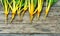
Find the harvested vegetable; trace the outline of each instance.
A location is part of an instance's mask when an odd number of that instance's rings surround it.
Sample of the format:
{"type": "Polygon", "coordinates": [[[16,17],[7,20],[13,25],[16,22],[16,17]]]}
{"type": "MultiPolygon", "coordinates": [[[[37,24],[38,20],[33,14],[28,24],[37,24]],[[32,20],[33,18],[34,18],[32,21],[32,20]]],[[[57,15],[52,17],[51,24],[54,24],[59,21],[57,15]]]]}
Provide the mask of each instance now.
{"type": "Polygon", "coordinates": [[[21,7],[23,7],[25,2],[24,1],[26,0],[20,0],[19,7],[18,5],[19,9],[17,11],[18,16],[21,18],[20,16],[22,12],[22,11],[25,9],[21,7]]]}
{"type": "Polygon", "coordinates": [[[9,10],[7,2],[7,0],[2,0],[2,3],[4,8],[5,20],[6,22],[4,23],[7,23],[8,16],[9,12],[8,13],[9,10]]]}
{"type": "Polygon", "coordinates": [[[19,6],[19,9],[17,11],[18,16],[20,17],[22,5],[22,0],[20,0],[19,4],[18,8],[19,6]]]}
{"type": "MultiPolygon", "coordinates": [[[[12,17],[10,22],[12,22],[15,17],[15,16],[17,13],[19,17],[22,18],[24,15],[27,9],[28,10],[30,15],[30,20],[32,21],[35,13],[36,14],[37,12],[37,19],[38,17],[38,20],[41,15],[42,10],[43,8],[43,4],[45,0],[2,0],[2,2],[4,9],[5,12],[4,12],[7,20],[9,12],[10,10],[12,13],[12,17]],[[21,16],[22,17],[20,17],[20,16],[21,16]]],[[[57,0],[46,0],[46,7],[45,16],[44,16],[45,18],[48,14],[51,7],[51,6],[57,2],[57,0]]],[[[7,21],[6,19],[5,21],[7,21]]]]}
{"type": "Polygon", "coordinates": [[[10,22],[12,22],[15,17],[17,9],[19,8],[17,7],[19,3],[19,0],[12,0],[12,4],[14,5],[11,6],[12,14],[12,18],[10,22]]]}
{"type": "Polygon", "coordinates": [[[46,15],[47,16],[52,5],[56,3],[58,1],[56,0],[46,0],[46,5],[47,3],[46,7],[46,11],[45,15],[46,13],[45,17],[46,19],[46,15]]]}
{"type": "Polygon", "coordinates": [[[28,8],[28,0],[25,0],[25,3],[23,8],[22,17],[23,17],[25,13],[28,8]]]}
{"type": "Polygon", "coordinates": [[[38,20],[39,18],[40,17],[43,6],[43,1],[45,0],[38,0],[38,10],[37,15],[38,13],[38,20]]]}
{"type": "Polygon", "coordinates": [[[34,5],[33,0],[29,0],[28,4],[29,2],[29,7],[30,19],[32,22],[33,18],[34,13],[33,15],[34,11],[34,5]],[[30,2],[31,2],[31,3],[30,4],[30,2]]]}

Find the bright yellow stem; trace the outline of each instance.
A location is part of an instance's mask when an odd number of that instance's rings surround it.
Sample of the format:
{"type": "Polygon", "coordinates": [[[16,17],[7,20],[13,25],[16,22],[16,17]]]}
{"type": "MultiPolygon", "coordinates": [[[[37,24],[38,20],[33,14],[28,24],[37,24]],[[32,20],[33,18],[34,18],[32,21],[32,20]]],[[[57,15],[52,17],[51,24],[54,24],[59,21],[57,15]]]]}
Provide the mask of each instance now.
{"type": "Polygon", "coordinates": [[[8,4],[5,2],[8,0],[4,0],[4,7],[5,13],[4,11],[5,15],[6,19],[5,17],[5,23],[7,23],[8,15],[9,11],[8,13],[8,4]]]}
{"type": "Polygon", "coordinates": [[[43,0],[38,0],[38,10],[37,15],[38,13],[38,20],[41,13],[43,5],[43,0]]]}
{"type": "Polygon", "coordinates": [[[15,17],[17,9],[19,8],[17,7],[19,3],[17,5],[15,1],[16,0],[12,0],[13,4],[13,8],[11,5],[12,9],[11,8],[12,12],[12,18],[10,22],[12,22],[15,17]]]}
{"type": "Polygon", "coordinates": [[[15,0],[11,0],[13,1],[13,8],[11,9],[12,11],[12,18],[10,22],[12,22],[15,16],[16,12],[15,9],[16,11],[15,6],[15,0]]]}
{"type": "Polygon", "coordinates": [[[24,11],[26,11],[28,7],[28,0],[25,0],[24,11]]]}
{"type": "Polygon", "coordinates": [[[34,7],[33,0],[31,0],[31,5],[29,0],[29,7],[30,19],[32,22],[33,18],[34,13],[33,15],[34,12],[34,7]]]}
{"type": "Polygon", "coordinates": [[[20,19],[20,15],[22,10],[21,11],[22,4],[22,0],[20,0],[18,8],[19,7],[18,11],[17,9],[17,13],[20,19]]]}
{"type": "Polygon", "coordinates": [[[50,3],[48,7],[46,10],[46,17],[48,15],[50,8],[50,3]]]}
{"type": "MultiPolygon", "coordinates": [[[[12,11],[12,18],[10,22],[12,22],[14,18],[17,10],[19,7],[18,7],[19,3],[17,5],[16,3],[15,0],[11,0],[11,3],[8,2],[8,0],[7,0],[7,3],[8,3],[9,7],[11,10],[12,11]]],[[[19,2],[20,2],[20,1],[19,2]]]]}
{"type": "MultiPolygon", "coordinates": [[[[47,7],[47,4],[46,6],[46,12],[45,15],[46,13],[45,17],[45,19],[48,14],[51,6],[51,0],[50,1],[47,7]]],[[[47,1],[48,1],[49,0],[47,0],[47,1]]]]}
{"type": "Polygon", "coordinates": [[[24,11],[22,13],[22,17],[23,17],[25,13],[28,8],[28,0],[25,0],[25,4],[23,9],[24,11]]]}
{"type": "Polygon", "coordinates": [[[14,12],[13,14],[12,12],[12,18],[10,22],[10,24],[13,20],[15,16],[14,12]]]}

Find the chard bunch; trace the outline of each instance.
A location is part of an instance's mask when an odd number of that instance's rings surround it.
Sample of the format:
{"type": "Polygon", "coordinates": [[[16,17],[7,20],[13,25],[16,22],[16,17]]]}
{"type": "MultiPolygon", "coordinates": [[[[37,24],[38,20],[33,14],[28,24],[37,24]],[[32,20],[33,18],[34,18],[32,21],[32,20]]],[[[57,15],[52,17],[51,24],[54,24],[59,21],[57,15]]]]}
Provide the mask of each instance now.
{"type": "Polygon", "coordinates": [[[10,22],[12,22],[16,14],[16,10],[17,11],[20,0],[2,0],[3,5],[4,7],[6,18],[7,18],[9,12],[11,9],[12,13],[12,18],[10,22]],[[10,9],[10,10],[9,10],[9,9],[10,9]]]}
{"type": "MultiPolygon", "coordinates": [[[[25,13],[27,9],[28,10],[30,15],[30,20],[32,21],[35,13],[37,13],[38,20],[41,15],[41,13],[43,6],[44,0],[2,0],[3,5],[4,9],[5,12],[4,12],[7,20],[7,18],[10,10],[12,13],[12,18],[10,22],[12,22],[15,17],[16,14],[18,14],[19,18],[21,16],[22,18],[25,13]]],[[[45,15],[46,13],[45,18],[47,16],[52,5],[58,1],[56,0],[46,0],[46,5],[47,3],[46,8],[46,12],[45,15]]]]}

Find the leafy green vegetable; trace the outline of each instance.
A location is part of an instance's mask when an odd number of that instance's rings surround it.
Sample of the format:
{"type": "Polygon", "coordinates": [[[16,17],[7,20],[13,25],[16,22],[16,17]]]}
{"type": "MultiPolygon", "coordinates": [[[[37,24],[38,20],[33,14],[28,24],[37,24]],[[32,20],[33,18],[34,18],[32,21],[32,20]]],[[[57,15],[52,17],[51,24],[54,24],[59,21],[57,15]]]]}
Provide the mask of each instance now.
{"type": "Polygon", "coordinates": [[[58,1],[56,0],[46,0],[47,5],[46,6],[46,11],[45,15],[46,13],[45,18],[47,16],[52,5],[53,5],[58,1]]]}
{"type": "MultiPolygon", "coordinates": [[[[44,1],[46,1],[47,5],[46,4],[46,9],[45,13],[46,11],[45,15],[46,13],[45,18],[47,16],[51,7],[52,6],[58,1],[56,0],[2,0],[3,8],[4,6],[5,15],[8,15],[9,12],[7,11],[11,11],[7,9],[11,9],[12,13],[12,19],[15,17],[16,11],[19,17],[21,13],[22,17],[26,11],[27,10],[29,11],[30,15],[30,20],[32,21],[35,13],[37,12],[38,16],[38,19],[40,15],[43,7],[44,1]],[[30,10],[28,10],[28,9],[29,9],[30,10]]],[[[11,21],[12,21],[12,20],[11,19],[11,21]]]]}

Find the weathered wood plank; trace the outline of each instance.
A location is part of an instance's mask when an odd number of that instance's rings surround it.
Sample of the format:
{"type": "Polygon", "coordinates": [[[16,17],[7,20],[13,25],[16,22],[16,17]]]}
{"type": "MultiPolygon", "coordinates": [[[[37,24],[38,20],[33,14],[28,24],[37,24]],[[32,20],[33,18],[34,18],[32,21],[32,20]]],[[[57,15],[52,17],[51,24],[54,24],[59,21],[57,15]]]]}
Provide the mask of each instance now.
{"type": "Polygon", "coordinates": [[[59,36],[60,34],[0,34],[0,36],[59,36]]]}

